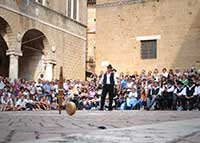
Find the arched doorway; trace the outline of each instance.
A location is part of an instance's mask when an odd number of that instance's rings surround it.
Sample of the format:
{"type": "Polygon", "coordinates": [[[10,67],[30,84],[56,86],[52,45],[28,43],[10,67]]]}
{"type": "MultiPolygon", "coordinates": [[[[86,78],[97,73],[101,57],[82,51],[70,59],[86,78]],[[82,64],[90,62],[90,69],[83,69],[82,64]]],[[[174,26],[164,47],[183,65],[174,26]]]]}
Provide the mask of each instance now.
{"type": "Polygon", "coordinates": [[[19,58],[19,76],[20,78],[24,78],[28,80],[35,79],[35,80],[39,78],[41,74],[44,74],[45,67],[43,61],[44,54],[44,50],[48,43],[46,38],[44,34],[40,31],[35,29],[30,29],[32,30],[28,30],[24,35],[22,39],[22,43],[21,47],[22,53],[22,57],[19,58]]]}
{"type": "Polygon", "coordinates": [[[9,75],[9,56],[6,56],[6,50],[8,50],[8,47],[5,39],[7,35],[7,32],[9,29],[10,28],[7,22],[1,17],[0,18],[0,76],[8,77],[9,75]]]}

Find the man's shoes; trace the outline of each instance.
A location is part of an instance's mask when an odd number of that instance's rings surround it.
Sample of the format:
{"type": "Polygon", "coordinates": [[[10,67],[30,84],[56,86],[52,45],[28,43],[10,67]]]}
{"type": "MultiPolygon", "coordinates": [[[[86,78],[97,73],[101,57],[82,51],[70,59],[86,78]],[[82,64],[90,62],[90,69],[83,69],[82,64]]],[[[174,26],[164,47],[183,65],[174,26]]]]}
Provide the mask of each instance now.
{"type": "Polygon", "coordinates": [[[107,111],[112,111],[112,107],[107,109],[109,110],[107,111]]]}

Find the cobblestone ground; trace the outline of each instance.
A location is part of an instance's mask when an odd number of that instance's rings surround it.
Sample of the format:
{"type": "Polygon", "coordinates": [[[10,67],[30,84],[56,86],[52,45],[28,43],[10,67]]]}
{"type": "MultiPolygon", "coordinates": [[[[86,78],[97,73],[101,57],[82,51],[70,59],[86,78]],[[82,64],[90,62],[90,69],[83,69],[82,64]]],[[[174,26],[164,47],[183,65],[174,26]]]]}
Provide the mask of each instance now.
{"type": "Polygon", "coordinates": [[[36,143],[34,142],[43,143],[111,143],[109,142],[116,143],[152,143],[156,142],[161,143],[200,143],[200,112],[198,111],[175,112],[171,111],[111,111],[113,112],[105,111],[102,112],[98,111],[79,111],[73,116],[68,116],[65,111],[62,111],[62,115],[58,115],[58,111],[22,111],[18,112],[0,112],[0,143],[36,143]]]}

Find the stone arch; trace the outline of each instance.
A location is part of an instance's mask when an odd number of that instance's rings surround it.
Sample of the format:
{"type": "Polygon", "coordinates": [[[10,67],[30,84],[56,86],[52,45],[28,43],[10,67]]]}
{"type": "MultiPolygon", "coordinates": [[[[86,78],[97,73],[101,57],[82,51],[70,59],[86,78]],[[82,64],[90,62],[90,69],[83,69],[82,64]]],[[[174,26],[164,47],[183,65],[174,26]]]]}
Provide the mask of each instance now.
{"type": "Polygon", "coordinates": [[[30,29],[26,31],[25,31],[21,40],[21,47],[22,55],[19,59],[19,76],[20,78],[24,78],[28,80],[33,79],[37,79],[39,78],[41,74],[45,74],[45,59],[48,55],[48,51],[49,43],[47,38],[45,34],[41,31],[37,29],[30,29]]]}
{"type": "Polygon", "coordinates": [[[0,16],[0,76],[4,76],[8,77],[9,75],[9,58],[6,54],[6,52],[9,48],[9,35],[12,33],[10,25],[8,23],[4,18],[0,16]]]}

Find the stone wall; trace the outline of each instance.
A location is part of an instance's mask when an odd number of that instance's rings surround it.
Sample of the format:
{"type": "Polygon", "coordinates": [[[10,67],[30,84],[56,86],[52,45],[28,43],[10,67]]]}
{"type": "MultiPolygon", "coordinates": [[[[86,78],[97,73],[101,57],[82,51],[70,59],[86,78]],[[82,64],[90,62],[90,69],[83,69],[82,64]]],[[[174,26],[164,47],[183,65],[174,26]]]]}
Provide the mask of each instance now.
{"type": "Polygon", "coordinates": [[[120,71],[127,72],[140,71],[143,69],[152,70],[155,68],[162,69],[163,67],[172,68],[179,68],[183,69],[191,67],[193,65],[198,66],[200,59],[200,1],[198,0],[97,0],[96,12],[97,20],[96,45],[96,71],[98,72],[104,68],[102,65],[106,63],[110,63],[120,71]],[[139,39],[144,36],[152,36],[157,38],[157,58],[144,60],[141,59],[141,43],[139,39]]]}
{"type": "MultiPolygon", "coordinates": [[[[95,4],[88,4],[88,14],[87,31],[87,49],[86,53],[87,57],[86,57],[88,62],[91,58],[92,59],[93,59],[95,63],[95,56],[96,40],[96,9],[95,4]]],[[[90,67],[89,62],[87,65],[87,71],[94,72],[95,66],[95,65],[91,66],[90,67]]]]}

